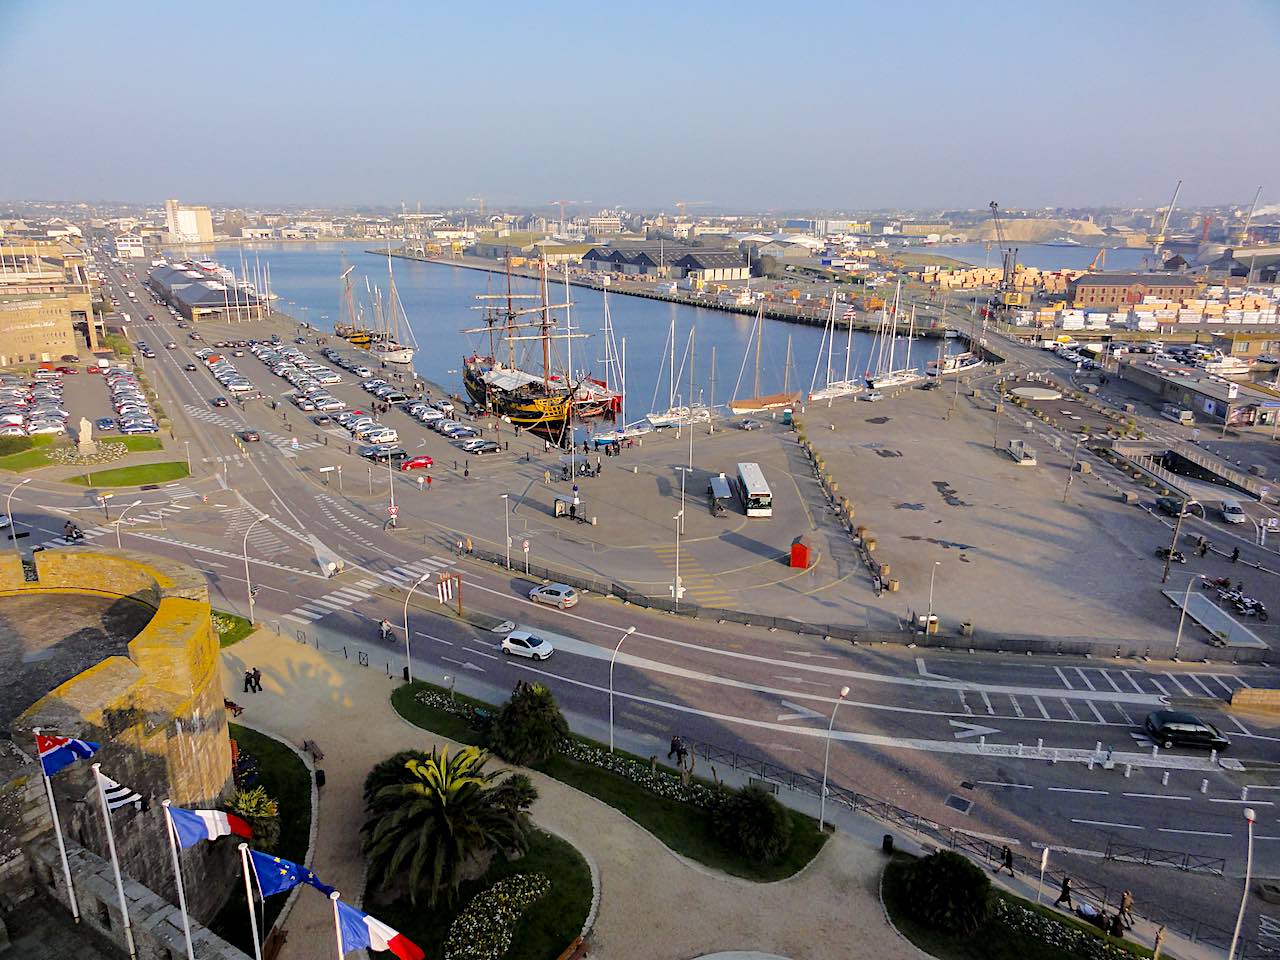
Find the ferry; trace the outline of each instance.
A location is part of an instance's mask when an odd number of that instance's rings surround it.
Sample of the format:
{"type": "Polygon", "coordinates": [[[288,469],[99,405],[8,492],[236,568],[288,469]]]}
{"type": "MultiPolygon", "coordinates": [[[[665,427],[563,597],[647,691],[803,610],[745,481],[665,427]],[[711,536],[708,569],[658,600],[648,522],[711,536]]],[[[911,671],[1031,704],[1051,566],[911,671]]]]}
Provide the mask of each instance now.
{"type": "Polygon", "coordinates": [[[1045,243],[1046,246],[1059,247],[1075,247],[1084,245],[1081,242],[1069,236],[1059,236],[1045,243]]]}
{"type": "Polygon", "coordinates": [[[943,357],[940,364],[937,360],[930,360],[926,366],[926,374],[931,377],[939,377],[956,374],[964,374],[982,367],[986,364],[979,355],[972,352],[964,352],[943,357]]]}

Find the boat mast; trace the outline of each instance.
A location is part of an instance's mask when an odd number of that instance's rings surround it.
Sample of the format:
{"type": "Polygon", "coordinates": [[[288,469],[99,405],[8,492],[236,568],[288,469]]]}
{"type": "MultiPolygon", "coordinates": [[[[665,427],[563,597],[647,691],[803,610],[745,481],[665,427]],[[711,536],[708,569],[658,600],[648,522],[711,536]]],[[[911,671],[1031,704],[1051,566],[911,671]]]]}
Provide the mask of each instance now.
{"type": "Polygon", "coordinates": [[[543,356],[543,371],[544,389],[549,392],[550,388],[550,348],[549,331],[550,327],[548,286],[545,251],[540,260],[540,273],[542,300],[541,315],[541,336],[543,356]]]}
{"type": "Polygon", "coordinates": [[[784,366],[784,375],[783,394],[789,392],[789,378],[791,366],[792,352],[792,335],[788,333],[786,352],[784,366]]]}
{"type": "Polygon", "coordinates": [[[908,331],[906,355],[904,369],[911,370],[911,355],[912,341],[914,334],[914,327],[916,308],[915,304],[913,303],[911,311],[908,331]]]}
{"type": "MultiPolygon", "coordinates": [[[[509,247],[506,260],[507,300],[507,342],[509,358],[508,367],[513,369],[515,365],[514,350],[514,321],[515,315],[512,291],[511,256],[509,247]]],[[[493,355],[496,363],[496,354],[493,355]]]]}
{"type": "Polygon", "coordinates": [[[760,360],[762,333],[763,303],[758,312],[756,327],[755,350],[754,389],[754,397],[758,399],[761,395],[760,388],[760,360]]]}
{"type": "MultiPolygon", "coordinates": [[[[710,392],[708,407],[709,417],[714,417],[714,395],[716,380],[716,347],[713,343],[711,350],[710,392]]],[[[709,420],[709,433],[713,431],[709,420]]]]}
{"type": "Polygon", "coordinates": [[[570,391],[568,397],[568,413],[570,418],[572,417],[574,401],[576,400],[577,389],[575,376],[572,365],[572,332],[570,290],[568,258],[564,262],[565,311],[567,350],[567,369],[565,373],[566,385],[570,391]]]}
{"type": "Polygon", "coordinates": [[[668,412],[675,408],[675,391],[674,389],[676,373],[675,368],[675,318],[673,313],[670,324],[669,336],[670,346],[669,393],[668,412]]]}
{"type": "Polygon", "coordinates": [[[844,384],[847,389],[850,382],[850,370],[852,343],[853,323],[853,319],[851,315],[848,320],[846,355],[844,373],[844,384]]]}
{"type": "Polygon", "coordinates": [[[624,335],[621,341],[621,382],[620,413],[622,425],[621,429],[625,432],[626,427],[625,406],[626,389],[625,385],[626,371],[626,339],[624,335]]]}
{"type": "MultiPolygon", "coordinates": [[[[816,360],[810,388],[810,397],[814,392],[819,368],[822,362],[822,353],[824,346],[830,351],[829,337],[833,337],[833,327],[835,308],[835,295],[833,291],[831,310],[823,331],[819,349],[819,354],[816,360]]],[[[826,387],[830,384],[831,367],[829,351],[828,353],[826,387]]]]}

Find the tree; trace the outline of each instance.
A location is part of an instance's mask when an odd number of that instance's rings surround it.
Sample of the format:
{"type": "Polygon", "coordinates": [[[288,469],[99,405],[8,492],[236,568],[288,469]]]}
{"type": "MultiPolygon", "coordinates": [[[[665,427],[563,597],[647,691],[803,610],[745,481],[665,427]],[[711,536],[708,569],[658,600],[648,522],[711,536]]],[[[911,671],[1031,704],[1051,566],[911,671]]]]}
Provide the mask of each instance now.
{"type": "Polygon", "coordinates": [[[423,759],[409,755],[396,776],[392,775],[394,757],[375,767],[365,785],[376,787],[366,801],[367,820],[362,830],[363,846],[368,858],[370,881],[384,885],[394,878],[404,877],[414,905],[424,893],[427,904],[434,907],[442,900],[452,905],[462,880],[492,853],[522,854],[527,848],[529,825],[527,810],[537,795],[527,778],[514,777],[498,782],[499,773],[484,770],[489,755],[474,747],[466,747],[451,755],[446,747],[434,750],[423,759]]]}
{"type": "Polygon", "coordinates": [[[247,821],[253,830],[253,847],[264,852],[273,852],[279,842],[280,832],[279,810],[277,802],[268,795],[264,787],[259,785],[246,790],[237,790],[228,798],[224,805],[226,810],[239,816],[247,821]]]}
{"type": "Polygon", "coordinates": [[[750,858],[772,863],[786,854],[791,845],[793,824],[789,813],[776,798],[759,786],[748,786],[738,791],[727,791],[719,804],[713,809],[711,822],[713,834],[725,846],[750,858]]]}
{"type": "Polygon", "coordinates": [[[384,786],[405,782],[405,767],[409,760],[426,761],[431,755],[419,750],[404,750],[394,754],[375,765],[366,776],[363,791],[363,797],[366,807],[371,804],[378,791],[384,786]]]}
{"type": "Polygon", "coordinates": [[[951,851],[939,851],[913,864],[906,877],[909,908],[918,921],[939,931],[965,935],[974,933],[989,917],[991,906],[991,884],[986,872],[962,855],[951,851]]]}
{"type": "Polygon", "coordinates": [[[493,719],[488,734],[488,743],[493,752],[511,763],[528,766],[543,762],[558,753],[561,743],[569,734],[569,729],[551,691],[543,684],[518,681],[510,698],[500,709],[493,719]]]}

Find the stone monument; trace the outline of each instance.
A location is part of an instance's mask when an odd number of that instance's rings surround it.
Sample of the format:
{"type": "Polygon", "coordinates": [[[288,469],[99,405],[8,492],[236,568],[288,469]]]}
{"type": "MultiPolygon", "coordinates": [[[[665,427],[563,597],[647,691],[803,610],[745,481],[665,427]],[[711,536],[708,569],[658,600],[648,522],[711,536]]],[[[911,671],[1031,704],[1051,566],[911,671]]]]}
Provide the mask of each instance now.
{"type": "Polygon", "coordinates": [[[86,418],[82,417],[79,424],[78,435],[78,454],[82,456],[91,456],[97,453],[97,444],[92,438],[92,423],[86,418]]]}

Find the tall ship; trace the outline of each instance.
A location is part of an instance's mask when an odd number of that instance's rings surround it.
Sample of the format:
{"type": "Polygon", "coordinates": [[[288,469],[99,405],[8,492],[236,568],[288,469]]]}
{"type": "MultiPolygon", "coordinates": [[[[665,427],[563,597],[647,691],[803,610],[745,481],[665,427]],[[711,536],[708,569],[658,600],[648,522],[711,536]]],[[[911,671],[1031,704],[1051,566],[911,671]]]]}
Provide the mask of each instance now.
{"type": "Polygon", "coordinates": [[[931,377],[939,377],[964,374],[983,367],[985,364],[980,355],[970,351],[944,356],[937,360],[930,360],[926,366],[926,374],[931,377]]]}
{"type": "Polygon", "coordinates": [[[413,332],[396,288],[390,248],[388,248],[387,259],[389,288],[385,303],[382,298],[381,291],[377,291],[374,306],[378,329],[372,336],[368,348],[371,355],[382,363],[408,365],[413,363],[415,348],[402,342],[401,319],[404,318],[404,331],[413,339],[413,332]]]}
{"type": "Polygon", "coordinates": [[[875,346],[873,350],[874,364],[865,374],[864,381],[869,390],[894,389],[913,385],[926,379],[919,369],[911,365],[911,349],[914,332],[915,311],[913,306],[908,327],[905,358],[902,367],[895,367],[895,356],[901,287],[899,279],[890,318],[888,305],[883,308],[875,346]]]}
{"type": "Polygon", "coordinates": [[[363,321],[363,309],[357,304],[354,294],[354,282],[351,275],[355,269],[354,265],[345,269],[339,278],[342,286],[340,297],[340,316],[334,325],[335,335],[344,339],[354,346],[367,349],[372,341],[372,332],[363,321]]]}
{"type": "Polygon", "coordinates": [[[861,383],[850,375],[853,339],[853,319],[851,307],[843,316],[848,322],[844,361],[843,377],[836,376],[833,367],[835,350],[836,314],[839,295],[833,291],[831,298],[830,310],[824,330],[809,392],[809,401],[833,400],[840,397],[855,396],[863,391],[861,383]],[[825,377],[820,387],[818,381],[824,357],[825,361],[825,377]]]}

